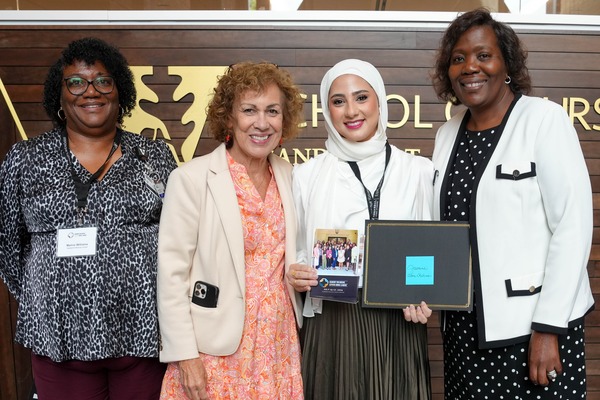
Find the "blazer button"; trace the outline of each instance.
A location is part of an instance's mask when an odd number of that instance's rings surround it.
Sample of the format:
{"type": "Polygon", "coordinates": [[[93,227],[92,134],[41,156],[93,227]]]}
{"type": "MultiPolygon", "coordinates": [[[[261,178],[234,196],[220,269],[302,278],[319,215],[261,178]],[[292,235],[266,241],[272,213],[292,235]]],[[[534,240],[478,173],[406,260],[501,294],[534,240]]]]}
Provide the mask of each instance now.
{"type": "Polygon", "coordinates": [[[513,172],[513,176],[514,178],[518,178],[520,174],[519,170],[514,170],[513,172]]]}
{"type": "Polygon", "coordinates": [[[529,290],[532,294],[535,290],[536,289],[535,286],[531,286],[529,289],[529,290]]]}

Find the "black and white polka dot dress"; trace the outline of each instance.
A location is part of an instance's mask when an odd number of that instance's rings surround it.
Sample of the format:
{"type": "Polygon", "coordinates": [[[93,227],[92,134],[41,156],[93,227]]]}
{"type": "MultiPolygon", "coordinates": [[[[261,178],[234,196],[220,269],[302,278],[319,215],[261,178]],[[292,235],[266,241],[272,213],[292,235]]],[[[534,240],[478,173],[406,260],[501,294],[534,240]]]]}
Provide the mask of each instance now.
{"type": "MultiPolygon", "coordinates": [[[[559,335],[559,350],[564,373],[546,387],[533,385],[528,378],[528,342],[492,349],[479,349],[476,313],[478,296],[474,296],[474,308],[473,312],[455,311],[445,311],[444,351],[445,395],[446,400],[486,399],[495,400],[507,399],[516,400],[547,399],[558,399],[573,400],[586,398],[586,383],[583,324],[570,329],[567,335],[559,335]]],[[[497,127],[482,131],[466,131],[462,133],[452,169],[449,172],[449,189],[446,195],[448,204],[443,219],[453,221],[469,221],[469,208],[474,181],[477,170],[490,155],[494,135],[499,129],[497,127]]]]}

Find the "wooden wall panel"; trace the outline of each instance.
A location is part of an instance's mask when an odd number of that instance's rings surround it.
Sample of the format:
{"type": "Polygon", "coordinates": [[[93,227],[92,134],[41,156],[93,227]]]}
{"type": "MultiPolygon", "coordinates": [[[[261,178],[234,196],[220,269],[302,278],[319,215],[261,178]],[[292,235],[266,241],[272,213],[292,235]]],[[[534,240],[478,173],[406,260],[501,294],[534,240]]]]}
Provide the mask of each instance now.
{"type": "MultiPolygon", "coordinates": [[[[390,122],[395,123],[408,115],[403,127],[388,130],[391,142],[401,148],[419,149],[422,155],[431,156],[436,129],[445,121],[445,105],[439,102],[430,84],[429,75],[441,33],[433,29],[347,28],[333,27],[219,26],[0,26],[0,74],[27,135],[32,137],[52,127],[40,103],[46,70],[69,41],[89,35],[97,36],[119,46],[132,66],[153,66],[153,74],[141,80],[160,99],[157,104],[142,100],[141,109],[164,123],[170,137],[169,143],[179,150],[190,133],[195,129],[194,123],[182,125],[181,118],[196,99],[190,94],[175,102],[172,96],[182,79],[169,74],[169,66],[225,66],[246,59],[271,61],[289,70],[307,97],[305,103],[306,126],[298,138],[285,144],[281,151],[293,162],[315,154],[315,149],[323,149],[326,134],[321,113],[313,119],[314,108],[320,108],[318,93],[320,80],[327,69],[342,58],[361,58],[371,62],[381,70],[389,95],[401,96],[407,102],[408,110],[396,100],[390,101],[390,122]]],[[[600,30],[580,32],[533,31],[516,27],[529,51],[529,63],[536,94],[562,104],[579,116],[574,121],[588,166],[594,192],[594,244],[588,268],[596,298],[600,296],[600,65],[600,30]]],[[[586,321],[589,399],[600,399],[600,310],[591,313],[586,321]]],[[[17,383],[7,392],[10,382],[28,378],[26,369],[21,367],[26,361],[26,355],[15,361],[13,354],[19,351],[7,348],[9,330],[0,329],[0,368],[11,366],[10,374],[0,377],[0,393],[17,393],[17,383]]],[[[428,329],[434,399],[443,399],[443,354],[438,315],[434,314],[428,329]]],[[[20,138],[4,102],[0,97],[0,157],[5,153],[9,145],[20,138]]],[[[203,128],[194,153],[197,157],[210,151],[217,145],[203,128]]],[[[0,311],[5,325],[7,311],[13,313],[14,306],[0,286],[0,311]]],[[[142,134],[152,136],[155,132],[145,129],[142,134]]]]}

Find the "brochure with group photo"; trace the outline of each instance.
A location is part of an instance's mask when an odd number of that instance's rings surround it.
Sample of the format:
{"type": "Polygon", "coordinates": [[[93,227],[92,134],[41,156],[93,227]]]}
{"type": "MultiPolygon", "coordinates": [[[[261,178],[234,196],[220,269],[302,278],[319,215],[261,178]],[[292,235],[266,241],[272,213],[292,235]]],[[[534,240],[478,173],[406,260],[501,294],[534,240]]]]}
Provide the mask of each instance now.
{"type": "Polygon", "coordinates": [[[311,297],[328,300],[352,303],[358,303],[358,287],[363,268],[364,236],[359,237],[358,230],[330,229],[315,229],[311,259],[312,265],[318,272],[318,285],[311,289],[311,297]]]}

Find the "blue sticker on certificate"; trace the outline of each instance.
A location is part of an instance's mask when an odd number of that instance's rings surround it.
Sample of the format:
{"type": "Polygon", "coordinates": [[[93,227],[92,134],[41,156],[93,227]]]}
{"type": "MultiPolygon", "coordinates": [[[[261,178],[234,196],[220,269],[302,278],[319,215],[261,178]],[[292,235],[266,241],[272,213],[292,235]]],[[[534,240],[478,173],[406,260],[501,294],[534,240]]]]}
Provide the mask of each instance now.
{"type": "Polygon", "coordinates": [[[434,285],[434,256],[406,256],[406,285],[434,285]]]}

